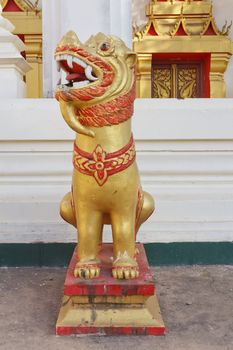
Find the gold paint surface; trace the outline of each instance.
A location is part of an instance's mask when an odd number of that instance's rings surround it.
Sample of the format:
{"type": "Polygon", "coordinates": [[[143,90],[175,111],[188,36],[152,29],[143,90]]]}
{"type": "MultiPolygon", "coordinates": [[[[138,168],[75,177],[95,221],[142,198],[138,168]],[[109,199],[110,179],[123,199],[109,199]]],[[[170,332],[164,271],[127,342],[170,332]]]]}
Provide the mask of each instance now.
{"type": "Polygon", "coordinates": [[[67,297],[66,303],[69,299],[71,299],[73,304],[145,304],[148,298],[148,296],[134,295],[132,296],[77,296],[67,297]]]}
{"type": "Polygon", "coordinates": [[[37,13],[33,12],[3,12],[2,15],[14,24],[15,28],[13,33],[16,34],[28,34],[30,35],[35,34],[42,35],[42,14],[41,12],[37,13]]]}
{"type": "Polygon", "coordinates": [[[164,327],[164,323],[162,319],[159,305],[156,296],[151,296],[144,305],[128,304],[130,305],[120,304],[121,305],[111,304],[104,305],[98,304],[73,304],[71,298],[67,303],[67,300],[63,300],[63,305],[60,310],[59,316],[57,322],[56,327],[71,327],[82,326],[86,327],[90,326],[97,327],[107,327],[116,326],[122,327],[126,326],[139,327],[147,327],[151,326],[158,327],[164,327]]]}
{"type": "Polygon", "coordinates": [[[30,35],[26,34],[24,38],[25,38],[26,50],[26,56],[27,62],[31,65],[32,69],[31,71],[27,73],[26,77],[27,95],[28,98],[43,98],[43,84],[42,53],[42,35],[32,34],[30,35]]]}
{"type": "Polygon", "coordinates": [[[2,7],[3,9],[5,7],[8,1],[9,0],[0,0],[0,4],[2,7]]]}

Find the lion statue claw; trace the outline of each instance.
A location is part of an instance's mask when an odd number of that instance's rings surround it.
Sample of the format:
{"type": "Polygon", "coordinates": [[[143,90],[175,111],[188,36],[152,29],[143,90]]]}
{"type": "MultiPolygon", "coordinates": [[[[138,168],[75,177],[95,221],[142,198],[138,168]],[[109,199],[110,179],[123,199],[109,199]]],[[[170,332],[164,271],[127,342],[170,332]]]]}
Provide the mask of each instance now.
{"type": "Polygon", "coordinates": [[[112,274],[115,279],[134,279],[140,275],[136,258],[135,244],[136,234],[141,224],[147,220],[154,210],[154,202],[152,196],[142,190],[137,167],[134,141],[131,129],[131,118],[133,114],[133,105],[135,98],[135,74],[136,54],[128,49],[120,38],[109,36],[100,33],[92,37],[83,45],[74,32],[68,32],[62,39],[56,49],[55,56],[59,70],[65,71],[67,83],[58,85],[56,91],[56,98],[59,102],[62,115],[69,127],[76,132],[76,139],[74,143],[73,162],[74,168],[72,186],[72,191],[65,195],[61,203],[60,212],[63,219],[77,228],[78,236],[78,261],[74,271],[75,277],[84,278],[97,278],[100,273],[100,263],[98,255],[102,240],[103,225],[109,224],[112,228],[114,256],[112,266],[112,274]]]}

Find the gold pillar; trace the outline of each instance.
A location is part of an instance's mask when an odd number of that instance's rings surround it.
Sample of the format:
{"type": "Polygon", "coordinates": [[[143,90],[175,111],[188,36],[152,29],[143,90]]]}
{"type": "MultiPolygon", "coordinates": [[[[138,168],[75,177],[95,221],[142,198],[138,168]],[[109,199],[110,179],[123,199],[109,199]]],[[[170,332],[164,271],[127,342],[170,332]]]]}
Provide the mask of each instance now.
{"type": "Polygon", "coordinates": [[[26,52],[26,56],[27,62],[31,65],[32,69],[31,71],[27,73],[26,77],[27,95],[28,98],[38,98],[43,97],[42,74],[42,35],[33,35],[27,34],[25,36],[26,52]]]}
{"type": "Polygon", "coordinates": [[[42,92],[43,88],[42,87],[42,12],[35,11],[29,4],[23,1],[17,4],[22,4],[22,12],[3,12],[3,16],[5,17],[13,23],[15,27],[14,34],[19,34],[24,36],[24,41],[26,45],[26,59],[32,68],[32,69],[26,76],[27,97],[32,98],[36,98],[43,97],[42,92]]]}
{"type": "Polygon", "coordinates": [[[152,54],[150,53],[144,53],[142,54],[138,53],[137,74],[137,97],[144,98],[151,98],[151,94],[152,70],[152,54]]]}
{"type": "Polygon", "coordinates": [[[227,53],[212,53],[211,56],[210,77],[210,97],[213,98],[222,98],[226,97],[226,84],[224,78],[224,74],[228,65],[231,55],[227,53]]]}

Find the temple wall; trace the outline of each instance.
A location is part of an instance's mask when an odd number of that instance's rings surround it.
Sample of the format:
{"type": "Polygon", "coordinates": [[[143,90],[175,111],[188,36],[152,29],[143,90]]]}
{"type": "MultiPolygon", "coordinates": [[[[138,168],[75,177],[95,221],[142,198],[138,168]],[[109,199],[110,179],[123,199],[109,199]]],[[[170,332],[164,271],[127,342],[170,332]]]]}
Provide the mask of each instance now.
{"type": "MultiPolygon", "coordinates": [[[[154,195],[157,210],[151,218],[140,230],[139,241],[148,242],[233,241],[233,129],[233,99],[203,100],[150,100],[136,100],[133,128],[138,152],[137,157],[143,188],[154,195]]],[[[71,155],[73,135],[60,115],[58,103],[52,99],[29,100],[25,99],[1,100],[0,109],[1,116],[5,126],[0,130],[0,243],[13,242],[66,242],[75,241],[75,230],[59,218],[59,203],[64,194],[70,190],[72,168],[71,155]]],[[[105,232],[109,240],[109,230],[105,232]]]]}
{"type": "MultiPolygon", "coordinates": [[[[216,22],[219,29],[220,29],[224,26],[226,19],[230,25],[231,20],[233,21],[233,0],[212,0],[213,6],[214,11],[213,11],[216,22]]],[[[133,8],[133,24],[140,26],[146,23],[147,19],[145,15],[145,7],[149,0],[132,0],[133,8]]],[[[225,74],[225,79],[227,87],[227,97],[233,97],[233,58],[231,58],[228,68],[225,74]]],[[[233,42],[233,26],[229,35],[233,42]]]]}

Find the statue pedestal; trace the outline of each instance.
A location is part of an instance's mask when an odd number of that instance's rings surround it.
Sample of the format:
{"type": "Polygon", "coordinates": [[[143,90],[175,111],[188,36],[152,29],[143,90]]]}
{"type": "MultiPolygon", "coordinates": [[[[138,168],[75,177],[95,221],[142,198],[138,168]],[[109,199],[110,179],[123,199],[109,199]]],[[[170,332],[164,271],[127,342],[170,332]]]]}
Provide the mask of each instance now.
{"type": "Polygon", "coordinates": [[[138,253],[137,258],[140,271],[140,277],[132,280],[116,280],[111,275],[111,269],[113,257],[112,244],[103,244],[100,254],[101,264],[101,270],[100,277],[93,279],[87,280],[74,277],[73,273],[77,259],[75,251],[67,271],[64,287],[64,295],[62,304],[56,326],[56,335],[86,334],[113,335],[165,335],[165,327],[161,315],[155,292],[153,276],[149,267],[144,248],[142,244],[137,244],[138,253]]]}

